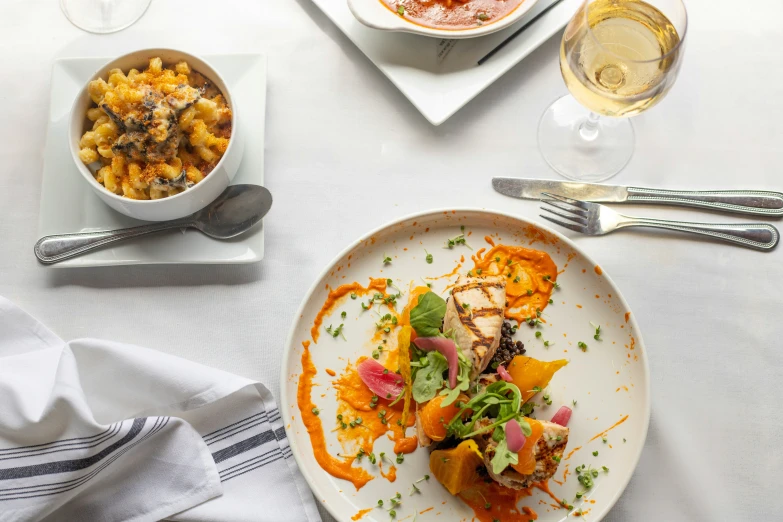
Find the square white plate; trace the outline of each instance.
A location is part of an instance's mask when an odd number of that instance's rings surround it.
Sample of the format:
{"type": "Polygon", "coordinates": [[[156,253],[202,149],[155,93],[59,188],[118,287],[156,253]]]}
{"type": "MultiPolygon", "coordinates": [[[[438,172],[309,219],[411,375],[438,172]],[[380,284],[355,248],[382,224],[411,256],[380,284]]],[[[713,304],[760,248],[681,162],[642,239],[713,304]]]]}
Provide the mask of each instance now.
{"type": "Polygon", "coordinates": [[[482,91],[566,25],[583,0],[561,0],[555,6],[556,0],[541,0],[518,22],[506,29],[483,37],[458,40],[447,40],[397,32],[387,32],[366,27],[355,19],[348,8],[347,0],[312,0],[391,81],[433,125],[440,125],[482,91]],[[489,60],[479,66],[478,61],[512,34],[551,5],[550,9],[489,60]]]}
{"type": "MultiPolygon", "coordinates": [[[[68,121],[72,104],[79,91],[95,72],[111,58],[70,58],[54,61],[52,73],[50,111],[44,157],[38,236],[71,232],[83,232],[136,226],[143,223],[116,212],[101,201],[84,181],[73,162],[68,145],[68,121]]],[[[263,224],[259,224],[248,232],[231,240],[214,240],[195,230],[170,231],[130,240],[52,265],[56,267],[81,267],[142,264],[227,264],[256,262],[263,258],[264,248],[263,224]]],[[[243,159],[232,184],[264,184],[264,133],[266,86],[266,57],[257,53],[204,56],[226,80],[243,111],[246,141],[243,159]]]]}

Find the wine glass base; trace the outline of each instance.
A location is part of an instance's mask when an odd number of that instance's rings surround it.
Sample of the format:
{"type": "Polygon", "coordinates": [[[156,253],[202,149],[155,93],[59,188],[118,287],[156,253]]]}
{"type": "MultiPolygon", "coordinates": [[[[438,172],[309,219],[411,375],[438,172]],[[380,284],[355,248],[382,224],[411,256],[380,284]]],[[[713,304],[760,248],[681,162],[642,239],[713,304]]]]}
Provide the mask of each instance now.
{"type": "Polygon", "coordinates": [[[539,150],[548,164],[561,175],[574,181],[597,182],[611,178],[625,167],[633,155],[635,139],[631,121],[625,118],[616,118],[602,117],[595,121],[591,129],[588,119],[591,113],[571,96],[567,95],[553,102],[541,117],[538,129],[538,138],[539,150]]]}
{"type": "Polygon", "coordinates": [[[66,17],[73,25],[87,32],[102,34],[117,32],[130,26],[140,19],[149,7],[151,0],[61,0],[60,5],[66,17]]]}

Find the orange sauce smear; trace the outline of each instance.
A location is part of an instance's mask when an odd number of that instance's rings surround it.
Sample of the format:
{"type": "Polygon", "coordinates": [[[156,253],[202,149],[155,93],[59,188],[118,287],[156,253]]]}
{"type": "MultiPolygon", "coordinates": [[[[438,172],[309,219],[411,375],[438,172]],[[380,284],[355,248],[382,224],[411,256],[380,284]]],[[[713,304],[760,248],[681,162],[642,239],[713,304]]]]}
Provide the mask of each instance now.
{"type": "Polygon", "coordinates": [[[603,272],[600,266],[596,265],[594,268],[595,273],[600,276],[601,274],[602,276],[603,272]]]}
{"type": "Polygon", "coordinates": [[[448,273],[440,275],[441,276],[428,277],[424,279],[428,280],[434,280],[451,277],[457,274],[462,265],[461,263],[458,263],[452,271],[448,273]]]}
{"type": "Polygon", "coordinates": [[[569,460],[574,453],[581,449],[581,446],[578,446],[576,447],[568,453],[568,455],[562,460],[569,460]]]}
{"type": "MultiPolygon", "coordinates": [[[[380,397],[374,409],[369,405],[374,394],[364,383],[361,379],[355,367],[367,358],[363,357],[357,360],[356,366],[349,365],[338,379],[333,383],[337,392],[338,406],[337,414],[342,415],[342,422],[349,424],[349,428],[337,430],[337,437],[345,451],[355,455],[362,448],[366,454],[372,453],[375,440],[388,433],[388,439],[395,441],[395,452],[400,453],[399,449],[406,449],[408,453],[416,449],[417,444],[410,445],[410,438],[405,438],[405,430],[396,422],[402,418],[403,401],[399,401],[392,406],[388,406],[393,400],[380,397]],[[357,423],[355,427],[351,427],[349,422],[362,418],[361,423],[357,423]],[[383,417],[388,422],[384,423],[379,415],[384,409],[388,413],[383,417]]],[[[409,417],[406,427],[412,426],[415,421],[414,415],[409,417]]]]}
{"type": "Polygon", "coordinates": [[[351,520],[356,521],[360,520],[362,518],[367,514],[372,511],[373,508],[368,508],[358,511],[353,517],[352,515],[351,520]]]}
{"type": "Polygon", "coordinates": [[[536,318],[536,309],[544,310],[552,293],[558,273],[556,265],[547,253],[522,247],[495,244],[491,237],[486,235],[485,239],[492,247],[488,252],[483,248],[478,250],[472,258],[476,269],[482,269],[482,275],[506,275],[506,295],[508,303],[505,313],[505,317],[521,323],[531,317],[536,318]],[[546,281],[545,276],[551,278],[546,281]]]}
{"type": "Polygon", "coordinates": [[[390,465],[388,472],[384,473],[382,460],[378,462],[380,474],[390,482],[396,482],[396,468],[394,465],[390,465]]]}
{"type": "Polygon", "coordinates": [[[550,496],[557,504],[557,508],[562,508],[562,500],[557,498],[551,490],[548,485],[548,481],[544,482],[538,482],[533,484],[536,488],[544,492],[550,496]]]}
{"type": "Polygon", "coordinates": [[[592,441],[598,438],[603,436],[608,432],[618,426],[625,422],[628,419],[629,415],[626,415],[610,427],[594,436],[588,441],[592,441]]]}
{"type": "Polygon", "coordinates": [[[309,349],[310,341],[304,341],[301,362],[303,371],[299,379],[297,391],[297,402],[303,422],[309,435],[315,458],[319,465],[332,476],[350,481],[358,490],[373,478],[368,472],[361,468],[352,466],[354,456],[343,460],[336,459],[328,453],[323,428],[320,417],[312,412],[316,407],[311,398],[313,379],[317,372],[312,360],[309,349]]]}
{"type": "Polygon", "coordinates": [[[531,495],[530,489],[518,490],[504,487],[494,481],[488,483],[481,480],[473,486],[458,495],[465,503],[473,509],[475,518],[480,522],[492,522],[497,519],[506,522],[526,522],[537,519],[537,515],[532,509],[524,507],[520,509],[517,505],[521,499],[531,495]],[[487,502],[491,506],[487,510],[487,502]]]}
{"type": "Polygon", "coordinates": [[[381,278],[371,278],[370,283],[367,287],[363,287],[357,282],[344,284],[330,291],[321,309],[315,317],[311,330],[311,336],[314,342],[318,342],[320,332],[320,328],[323,322],[323,318],[330,313],[339,301],[351,293],[355,293],[358,295],[364,295],[373,292],[383,293],[386,298],[385,288],[386,290],[386,280],[381,278]]]}

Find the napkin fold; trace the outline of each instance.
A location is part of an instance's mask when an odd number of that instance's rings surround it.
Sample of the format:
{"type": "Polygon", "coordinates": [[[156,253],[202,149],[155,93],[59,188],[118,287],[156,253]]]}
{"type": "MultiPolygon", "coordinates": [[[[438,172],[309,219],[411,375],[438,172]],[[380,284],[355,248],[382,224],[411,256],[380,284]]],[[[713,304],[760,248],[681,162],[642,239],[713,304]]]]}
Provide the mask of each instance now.
{"type": "Polygon", "coordinates": [[[261,383],[145,348],[86,338],[66,343],[6,299],[0,298],[0,521],[63,520],[139,521],[225,521],[314,522],[320,520],[313,498],[292,457],[280,413],[270,392],[261,383]]]}

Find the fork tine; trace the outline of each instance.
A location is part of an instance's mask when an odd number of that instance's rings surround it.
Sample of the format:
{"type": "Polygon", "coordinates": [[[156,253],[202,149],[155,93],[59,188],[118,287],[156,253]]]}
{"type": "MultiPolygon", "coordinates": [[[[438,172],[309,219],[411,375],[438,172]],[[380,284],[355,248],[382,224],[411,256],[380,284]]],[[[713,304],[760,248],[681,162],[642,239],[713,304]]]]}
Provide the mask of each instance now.
{"type": "Polygon", "coordinates": [[[541,193],[547,196],[584,209],[587,210],[591,207],[586,202],[547,192],[543,192],[541,193]]]}
{"type": "Polygon", "coordinates": [[[586,228],[585,226],[567,223],[554,219],[544,215],[540,215],[542,218],[559,225],[577,232],[585,233],[586,228]]]}
{"type": "Polygon", "coordinates": [[[557,200],[543,199],[542,198],[542,202],[560,209],[568,212],[574,214],[584,217],[588,217],[588,211],[561,202],[557,200]]]}
{"type": "Polygon", "coordinates": [[[588,224],[587,219],[584,217],[567,213],[558,211],[558,210],[543,206],[542,205],[541,210],[549,212],[558,216],[578,223],[585,226],[588,224]]]}

